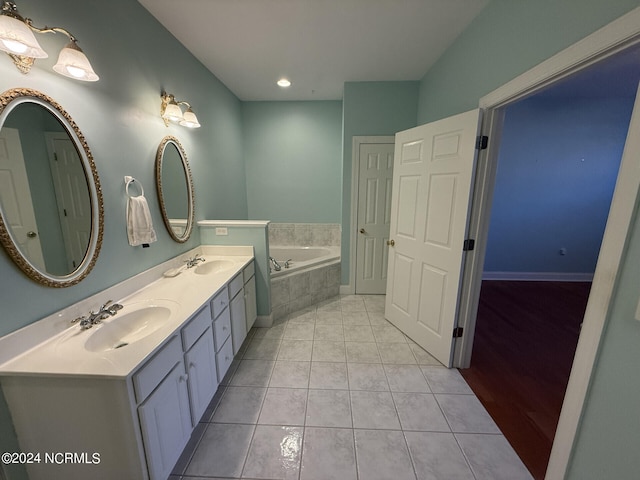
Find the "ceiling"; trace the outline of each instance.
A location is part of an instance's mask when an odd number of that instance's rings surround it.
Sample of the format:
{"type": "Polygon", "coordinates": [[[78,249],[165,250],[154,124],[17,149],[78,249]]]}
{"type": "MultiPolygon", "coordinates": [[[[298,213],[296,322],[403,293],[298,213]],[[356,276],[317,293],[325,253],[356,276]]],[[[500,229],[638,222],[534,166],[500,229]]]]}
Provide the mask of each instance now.
{"type": "Polygon", "coordinates": [[[393,81],[420,80],[434,63],[487,4],[490,0],[179,0],[137,0],[241,100],[342,100],[344,81],[393,81]],[[293,84],[285,90],[275,84],[280,77],[287,77],[293,84]]]}

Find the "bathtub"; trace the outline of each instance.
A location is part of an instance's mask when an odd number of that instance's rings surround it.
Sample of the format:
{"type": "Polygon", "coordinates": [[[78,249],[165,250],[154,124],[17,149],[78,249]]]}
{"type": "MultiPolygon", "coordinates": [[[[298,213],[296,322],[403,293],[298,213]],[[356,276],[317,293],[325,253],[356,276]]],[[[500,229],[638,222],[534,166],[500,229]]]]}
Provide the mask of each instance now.
{"type": "Polygon", "coordinates": [[[270,246],[269,251],[269,255],[277,261],[283,268],[279,271],[274,270],[272,264],[271,277],[275,277],[288,274],[305,269],[309,269],[327,263],[333,263],[340,260],[340,247],[319,247],[270,246]],[[289,268],[285,268],[285,264],[288,260],[289,268]]]}
{"type": "Polygon", "coordinates": [[[271,300],[274,321],[281,318],[339,294],[341,276],[340,271],[340,247],[304,247],[270,246],[269,253],[283,268],[279,271],[271,270],[271,300]],[[289,269],[283,266],[289,261],[289,269]]]}

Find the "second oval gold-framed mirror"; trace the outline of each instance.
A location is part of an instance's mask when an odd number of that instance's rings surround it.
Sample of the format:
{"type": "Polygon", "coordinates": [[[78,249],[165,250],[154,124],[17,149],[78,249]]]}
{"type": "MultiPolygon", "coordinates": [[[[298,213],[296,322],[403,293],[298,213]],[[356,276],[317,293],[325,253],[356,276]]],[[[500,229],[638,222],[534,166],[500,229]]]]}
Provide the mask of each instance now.
{"type": "Polygon", "coordinates": [[[0,241],[15,264],[33,280],[49,287],[67,287],[76,284],[86,277],[95,265],[102,244],[103,232],[103,199],[96,167],[90,150],[78,126],[61,105],[45,94],[33,89],[17,88],[0,93],[0,152],[0,170],[4,179],[0,191],[0,241]]]}
{"type": "Polygon", "coordinates": [[[156,173],[156,182],[158,197],[164,222],[170,236],[176,241],[182,243],[186,242],[192,233],[195,215],[194,210],[194,193],[192,177],[185,150],[177,138],[167,135],[161,142],[157,150],[155,167],[156,173]]]}

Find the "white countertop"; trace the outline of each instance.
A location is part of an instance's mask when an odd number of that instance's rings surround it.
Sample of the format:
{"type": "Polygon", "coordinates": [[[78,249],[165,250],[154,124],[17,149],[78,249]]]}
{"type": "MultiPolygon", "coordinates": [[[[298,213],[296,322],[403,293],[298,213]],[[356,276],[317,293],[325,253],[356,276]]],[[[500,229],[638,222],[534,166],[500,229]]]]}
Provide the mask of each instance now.
{"type": "Polygon", "coordinates": [[[152,356],[167,339],[178,333],[187,320],[253,259],[253,247],[211,247],[203,246],[162,264],[74,305],[8,335],[0,339],[0,376],[30,375],[43,376],[71,375],[76,376],[121,378],[129,375],[148,358],[152,356]],[[168,306],[172,309],[171,315],[162,326],[145,337],[125,347],[98,352],[92,352],[85,348],[85,343],[90,336],[114,320],[141,306],[142,304],[168,306]],[[182,266],[183,259],[196,253],[204,257],[206,261],[200,265],[217,260],[227,260],[233,264],[222,272],[203,275],[195,273],[196,268],[184,269],[176,277],[164,277],[163,272],[182,266]],[[114,316],[87,330],[80,330],[80,325],[68,323],[79,315],[85,315],[110,298],[125,307],[114,316]],[[139,289],[141,283],[146,286],[139,289]]]}

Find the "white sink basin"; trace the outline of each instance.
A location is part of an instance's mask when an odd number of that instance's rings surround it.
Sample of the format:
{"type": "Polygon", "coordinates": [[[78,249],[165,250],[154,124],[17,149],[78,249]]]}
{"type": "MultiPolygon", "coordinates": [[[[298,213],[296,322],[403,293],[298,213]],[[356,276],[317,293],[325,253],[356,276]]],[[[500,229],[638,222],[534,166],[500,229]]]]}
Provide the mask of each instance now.
{"type": "Polygon", "coordinates": [[[85,349],[92,352],[101,352],[123,348],[145,338],[165,325],[172,316],[177,306],[173,301],[146,301],[135,304],[126,305],[119,313],[95,327],[89,332],[89,336],[84,345],[85,349]]]}
{"type": "Polygon", "coordinates": [[[203,263],[199,265],[195,268],[195,273],[198,274],[203,275],[219,273],[232,268],[234,266],[234,262],[229,260],[211,260],[203,263]]]}

